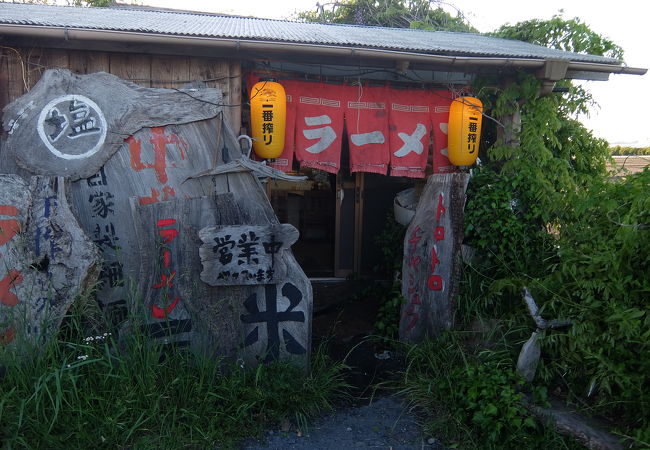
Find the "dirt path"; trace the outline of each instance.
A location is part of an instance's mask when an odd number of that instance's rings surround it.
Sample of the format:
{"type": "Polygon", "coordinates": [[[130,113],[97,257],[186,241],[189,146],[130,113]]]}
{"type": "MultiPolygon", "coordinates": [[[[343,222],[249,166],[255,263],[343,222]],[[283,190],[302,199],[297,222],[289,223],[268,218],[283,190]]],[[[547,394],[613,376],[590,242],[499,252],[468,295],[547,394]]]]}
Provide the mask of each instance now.
{"type": "Polygon", "coordinates": [[[377,399],[368,405],[344,409],[318,419],[311,424],[308,431],[300,437],[296,431],[270,431],[266,437],[266,442],[250,441],[242,447],[247,450],[279,450],[283,449],[326,450],[340,450],[360,448],[403,450],[419,449],[442,450],[444,447],[434,440],[422,435],[414,415],[400,398],[392,396],[377,399]]]}

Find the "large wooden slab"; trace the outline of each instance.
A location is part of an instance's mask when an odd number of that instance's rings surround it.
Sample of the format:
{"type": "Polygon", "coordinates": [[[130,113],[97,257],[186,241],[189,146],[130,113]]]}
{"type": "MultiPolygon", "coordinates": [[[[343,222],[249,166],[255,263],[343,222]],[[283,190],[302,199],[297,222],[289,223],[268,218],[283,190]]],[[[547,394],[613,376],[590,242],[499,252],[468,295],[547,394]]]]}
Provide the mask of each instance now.
{"type": "Polygon", "coordinates": [[[124,140],[142,128],[186,123],[215,117],[222,109],[222,95],[218,89],[149,89],[124,81],[113,75],[101,72],[90,75],[75,75],[66,69],[47,70],[33,89],[13,102],[4,109],[3,126],[7,134],[3,157],[16,161],[19,165],[32,173],[68,177],[75,180],[92,176],[103,166],[122,144],[124,140]]]}
{"type": "Polygon", "coordinates": [[[463,236],[465,193],[469,179],[468,174],[434,174],[429,177],[419,200],[415,215],[407,230],[404,242],[404,253],[402,273],[402,294],[407,302],[402,306],[399,330],[400,340],[407,342],[419,342],[427,336],[437,336],[442,330],[452,328],[455,305],[455,297],[458,293],[461,248],[463,236]]]}
{"type": "MultiPolygon", "coordinates": [[[[313,295],[311,283],[298,263],[290,249],[286,249],[280,258],[287,267],[287,276],[276,283],[244,286],[217,287],[223,294],[224,303],[239,312],[237,324],[240,339],[241,357],[246,364],[255,364],[261,361],[281,360],[308,367],[311,350],[311,333],[313,302],[313,295]]],[[[213,184],[216,196],[215,202],[218,206],[214,223],[222,225],[280,225],[261,185],[251,170],[243,172],[241,164],[232,164],[232,172],[220,170],[215,174],[204,173],[200,178],[210,179],[213,184]]]]}
{"type": "Polygon", "coordinates": [[[189,346],[211,357],[229,357],[233,360],[238,359],[248,365],[255,365],[261,361],[288,360],[306,366],[310,350],[311,287],[307,278],[291,261],[290,250],[282,253],[283,262],[294,270],[276,284],[212,286],[199,280],[197,276],[202,266],[199,249],[203,243],[197,231],[224,221],[250,221],[251,217],[240,211],[232,192],[214,196],[175,200],[140,206],[135,198],[131,201],[137,233],[141,264],[138,292],[143,292],[142,305],[134,304],[130,306],[142,312],[142,325],[152,338],[189,346]]]}
{"type": "Polygon", "coordinates": [[[82,231],[70,210],[66,196],[66,186],[62,178],[32,177],[28,182],[16,175],[0,175],[0,346],[7,345],[23,354],[37,351],[59,327],[64,316],[75,299],[89,290],[96,280],[99,266],[99,252],[82,231]]]}
{"type": "Polygon", "coordinates": [[[130,200],[132,196],[140,206],[181,198],[211,195],[214,189],[210,179],[187,179],[193,174],[214,166],[217,162],[223,145],[235,145],[222,139],[213,140],[208,137],[222,135],[223,123],[218,118],[194,123],[162,127],[141,129],[128,139],[100,170],[91,177],[73,182],[71,188],[71,203],[81,226],[101,251],[104,262],[100,278],[98,300],[117,323],[126,317],[128,310],[128,298],[133,295],[134,286],[140,276],[141,256],[130,200]]]}

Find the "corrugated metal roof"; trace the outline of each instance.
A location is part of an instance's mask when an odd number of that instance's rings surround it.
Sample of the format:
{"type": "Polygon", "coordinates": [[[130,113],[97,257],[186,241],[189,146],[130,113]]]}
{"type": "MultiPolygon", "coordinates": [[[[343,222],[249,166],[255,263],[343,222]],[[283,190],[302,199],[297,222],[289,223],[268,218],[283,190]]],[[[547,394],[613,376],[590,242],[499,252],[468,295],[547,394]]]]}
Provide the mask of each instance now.
{"type": "Polygon", "coordinates": [[[517,41],[466,33],[310,23],[187,12],[125,8],[87,8],[26,4],[0,3],[0,24],[115,31],[196,37],[279,42],[322,45],[336,47],[351,47],[413,52],[425,54],[546,59],[561,59],[578,62],[609,64],[621,64],[614,59],[562,51],[517,41]]]}

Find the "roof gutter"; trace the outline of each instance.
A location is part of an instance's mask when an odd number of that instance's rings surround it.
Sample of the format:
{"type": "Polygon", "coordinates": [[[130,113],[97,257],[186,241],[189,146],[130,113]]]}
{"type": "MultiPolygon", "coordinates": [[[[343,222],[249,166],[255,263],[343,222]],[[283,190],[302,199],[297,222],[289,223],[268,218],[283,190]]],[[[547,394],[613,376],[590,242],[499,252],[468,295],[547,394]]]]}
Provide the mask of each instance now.
{"type": "MultiPolygon", "coordinates": [[[[496,57],[450,56],[409,52],[393,50],[374,49],[354,47],[333,47],[325,45],[240,39],[213,38],[105,30],[98,30],[62,27],[49,27],[29,25],[0,24],[0,33],[20,36],[67,40],[104,41],[127,43],[151,44],[192,45],[231,50],[237,52],[247,51],[268,52],[306,53],[340,57],[383,59],[445,65],[455,67],[487,66],[492,67],[513,67],[531,69],[542,69],[546,63],[543,59],[496,57]]],[[[567,70],[609,73],[620,73],[642,75],[646,73],[647,69],[635,68],[615,65],[580,62],[570,62],[567,70]]]]}

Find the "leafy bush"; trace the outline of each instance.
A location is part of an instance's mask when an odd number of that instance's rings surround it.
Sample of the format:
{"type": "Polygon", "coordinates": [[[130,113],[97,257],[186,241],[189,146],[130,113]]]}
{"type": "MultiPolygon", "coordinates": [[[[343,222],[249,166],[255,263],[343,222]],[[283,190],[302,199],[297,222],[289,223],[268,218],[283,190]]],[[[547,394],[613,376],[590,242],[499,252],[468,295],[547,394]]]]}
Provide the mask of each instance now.
{"type": "Polygon", "coordinates": [[[544,280],[544,288],[539,297],[548,299],[546,306],[549,315],[568,317],[575,323],[566,334],[556,334],[547,339],[544,348],[548,353],[546,378],[556,381],[563,379],[574,397],[581,397],[598,413],[625,420],[630,428],[639,430],[650,426],[650,399],[647,388],[650,382],[650,315],[647,310],[650,292],[650,169],[617,181],[596,182],[575,201],[576,220],[563,226],[559,245],[560,262],[554,272],[544,280]]]}
{"type": "MultiPolygon", "coordinates": [[[[523,380],[514,371],[512,363],[503,352],[484,350],[477,353],[468,351],[463,344],[463,338],[468,338],[466,333],[456,331],[443,334],[435,341],[428,341],[412,348],[407,357],[407,370],[404,376],[404,391],[419,407],[423,408],[426,416],[425,431],[431,435],[442,436],[449,448],[488,449],[527,449],[568,448],[572,445],[538,424],[528,413],[522,401],[523,380]]],[[[537,390],[540,400],[545,401],[543,390],[537,390]]]]}

